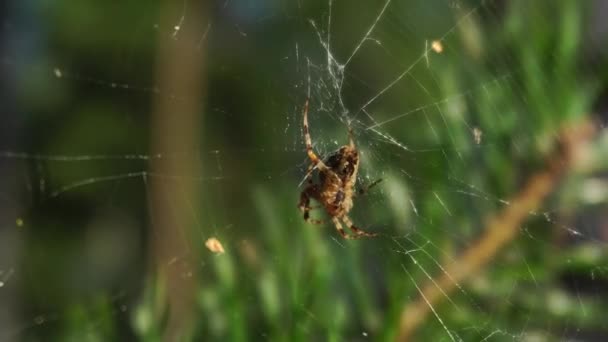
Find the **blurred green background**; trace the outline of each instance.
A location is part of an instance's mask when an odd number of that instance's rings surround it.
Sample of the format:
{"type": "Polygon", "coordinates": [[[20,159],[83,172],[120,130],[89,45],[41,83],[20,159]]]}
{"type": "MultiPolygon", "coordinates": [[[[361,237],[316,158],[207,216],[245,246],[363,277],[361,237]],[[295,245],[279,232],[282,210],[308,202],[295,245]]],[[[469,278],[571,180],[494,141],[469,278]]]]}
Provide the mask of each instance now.
{"type": "Polygon", "coordinates": [[[243,1],[9,1],[2,3],[0,48],[2,119],[0,143],[0,341],[227,340],[317,341],[322,340],[511,341],[608,340],[608,210],[606,100],[608,79],[606,1],[438,1],[398,0],[353,3],[345,0],[274,2],[243,1]],[[359,186],[383,179],[368,195],[357,197],[350,216],[359,227],[381,234],[375,239],[343,241],[331,223],[315,226],[305,223],[297,205],[308,163],[302,138],[302,109],[307,96],[311,99],[309,121],[315,150],[324,157],[347,142],[350,126],[362,155],[359,186]],[[521,204],[514,200],[558,155],[563,129],[587,121],[597,130],[593,138],[576,151],[576,163],[560,165],[564,174],[524,219],[510,228],[518,233],[489,257],[491,261],[461,278],[451,271],[487,232],[489,219],[521,204]],[[400,318],[418,302],[433,308],[407,334],[400,318]],[[220,240],[226,253],[215,254],[204,245],[211,236],[220,240]],[[423,296],[428,286],[442,289],[438,300],[423,296]],[[438,283],[442,276],[452,280],[450,289],[438,283]]]}

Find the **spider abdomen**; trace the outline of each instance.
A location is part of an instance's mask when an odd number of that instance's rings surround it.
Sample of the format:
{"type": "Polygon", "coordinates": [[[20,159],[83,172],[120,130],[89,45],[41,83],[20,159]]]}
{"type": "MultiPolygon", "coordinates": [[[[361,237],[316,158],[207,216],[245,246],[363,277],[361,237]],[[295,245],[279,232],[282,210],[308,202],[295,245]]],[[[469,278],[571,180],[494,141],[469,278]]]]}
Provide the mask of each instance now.
{"type": "Polygon", "coordinates": [[[327,181],[324,185],[320,195],[321,201],[329,215],[334,216],[341,217],[347,214],[351,209],[353,205],[352,198],[353,193],[352,188],[348,183],[345,186],[339,179],[335,182],[327,181]]]}

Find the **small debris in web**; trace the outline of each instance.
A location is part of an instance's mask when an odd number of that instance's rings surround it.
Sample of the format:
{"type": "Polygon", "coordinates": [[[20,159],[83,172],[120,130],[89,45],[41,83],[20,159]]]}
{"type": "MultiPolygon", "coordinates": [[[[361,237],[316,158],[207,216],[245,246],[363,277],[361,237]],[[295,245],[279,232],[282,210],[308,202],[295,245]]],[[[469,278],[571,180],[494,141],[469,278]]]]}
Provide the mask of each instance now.
{"type": "Polygon", "coordinates": [[[478,145],[481,143],[483,133],[478,127],[474,127],[472,131],[475,143],[478,145]]]}
{"type": "Polygon", "coordinates": [[[21,218],[17,218],[15,222],[17,227],[21,228],[22,226],[23,228],[24,222],[22,218],[21,218]]]}
{"type": "Polygon", "coordinates": [[[443,46],[441,42],[442,41],[437,40],[433,40],[435,41],[432,41],[431,46],[432,50],[439,54],[443,52],[443,46]]]}
{"type": "Polygon", "coordinates": [[[206,240],[205,245],[210,251],[215,253],[218,254],[222,254],[225,252],[223,247],[219,240],[217,238],[213,237],[206,240]]]}
{"type": "Polygon", "coordinates": [[[58,78],[61,78],[63,75],[62,70],[58,68],[54,68],[53,73],[54,71],[54,75],[58,78]]]}

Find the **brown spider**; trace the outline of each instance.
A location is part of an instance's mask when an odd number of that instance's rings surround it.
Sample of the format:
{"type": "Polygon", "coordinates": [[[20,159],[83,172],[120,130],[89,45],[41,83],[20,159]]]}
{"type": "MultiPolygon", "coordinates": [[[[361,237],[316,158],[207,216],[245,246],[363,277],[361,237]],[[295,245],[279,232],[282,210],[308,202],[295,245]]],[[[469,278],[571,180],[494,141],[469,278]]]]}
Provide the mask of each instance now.
{"type": "Polygon", "coordinates": [[[349,144],[342,147],[323,161],[314,153],[308,125],[308,117],[309,99],[307,99],[304,106],[303,117],[303,128],[307,154],[311,161],[306,176],[308,183],[307,187],[301,192],[299,206],[305,221],[314,224],[324,224],[325,220],[311,219],[309,213],[314,208],[310,206],[310,198],[314,199],[324,207],[341,236],[346,239],[355,239],[363,237],[375,237],[377,233],[370,233],[356,227],[347,215],[353,206],[353,199],[356,194],[362,195],[373,186],[379,183],[380,179],[355,193],[355,187],[360,159],[353,139],[352,130],[349,128],[349,144]],[[319,184],[314,184],[312,174],[316,167],[318,171],[319,184]],[[344,222],[352,231],[354,235],[346,234],[340,221],[344,222]]]}

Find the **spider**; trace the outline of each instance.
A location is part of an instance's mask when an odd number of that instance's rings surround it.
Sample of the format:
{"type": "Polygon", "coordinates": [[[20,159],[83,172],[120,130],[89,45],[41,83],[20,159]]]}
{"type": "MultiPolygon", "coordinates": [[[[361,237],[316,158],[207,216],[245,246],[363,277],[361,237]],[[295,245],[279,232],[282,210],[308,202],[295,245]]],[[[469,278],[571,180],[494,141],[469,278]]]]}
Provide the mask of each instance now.
{"type": "Polygon", "coordinates": [[[358,195],[362,195],[382,180],[380,179],[355,192],[355,187],[360,159],[353,138],[352,129],[349,128],[349,143],[327,157],[325,161],[320,159],[313,150],[308,124],[309,99],[307,99],[304,106],[303,115],[303,128],[307,154],[311,162],[306,175],[308,186],[301,192],[299,204],[299,208],[305,221],[314,224],[324,224],[326,220],[311,219],[309,212],[314,208],[310,206],[310,198],[320,203],[330,217],[337,230],[344,239],[353,239],[378,236],[377,234],[367,232],[355,226],[348,215],[353,206],[353,199],[358,195]],[[315,168],[318,169],[318,185],[313,182],[312,174],[315,168]],[[345,233],[341,221],[352,231],[354,235],[345,233]]]}

